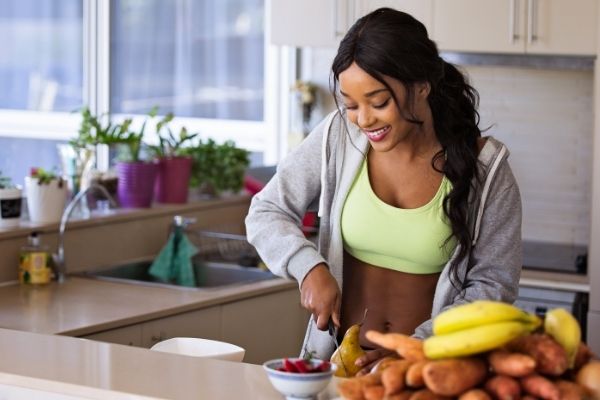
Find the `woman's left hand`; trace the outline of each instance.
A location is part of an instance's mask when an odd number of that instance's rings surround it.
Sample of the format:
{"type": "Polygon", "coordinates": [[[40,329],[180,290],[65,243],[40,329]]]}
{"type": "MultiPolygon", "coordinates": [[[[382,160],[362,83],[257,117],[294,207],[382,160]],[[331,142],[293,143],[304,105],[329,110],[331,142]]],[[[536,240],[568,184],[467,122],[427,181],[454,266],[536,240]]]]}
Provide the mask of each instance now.
{"type": "Polygon", "coordinates": [[[361,367],[361,369],[357,374],[357,376],[361,376],[371,372],[372,369],[376,367],[377,364],[385,358],[391,356],[397,358],[397,354],[393,351],[386,349],[379,348],[379,349],[370,350],[366,351],[366,354],[358,358],[355,362],[356,365],[361,367]]]}

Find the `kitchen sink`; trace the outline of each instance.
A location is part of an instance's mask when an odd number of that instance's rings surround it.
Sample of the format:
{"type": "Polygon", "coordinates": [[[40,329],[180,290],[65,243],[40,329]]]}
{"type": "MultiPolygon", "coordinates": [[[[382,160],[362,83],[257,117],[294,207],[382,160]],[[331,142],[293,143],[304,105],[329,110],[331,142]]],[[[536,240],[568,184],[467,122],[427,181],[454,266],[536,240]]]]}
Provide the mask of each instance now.
{"type": "Polygon", "coordinates": [[[277,278],[274,274],[257,268],[249,267],[233,264],[203,261],[194,263],[194,269],[196,280],[196,287],[186,287],[171,283],[161,281],[148,273],[152,262],[148,261],[126,264],[110,268],[92,271],[82,273],[83,276],[91,278],[119,282],[157,286],[175,287],[185,289],[200,289],[219,288],[234,285],[244,284],[277,278]]]}

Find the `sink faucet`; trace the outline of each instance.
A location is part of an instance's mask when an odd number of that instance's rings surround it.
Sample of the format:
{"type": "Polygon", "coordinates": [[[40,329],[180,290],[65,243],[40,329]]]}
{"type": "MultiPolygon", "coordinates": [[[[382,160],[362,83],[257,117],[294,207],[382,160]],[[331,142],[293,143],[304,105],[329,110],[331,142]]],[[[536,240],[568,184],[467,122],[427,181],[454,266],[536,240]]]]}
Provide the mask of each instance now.
{"type": "Polygon", "coordinates": [[[113,197],[111,196],[104,186],[95,183],[91,183],[90,186],[76,194],[66,207],[62,214],[60,223],[57,253],[53,255],[53,260],[56,266],[58,282],[63,283],[66,278],[66,269],[64,249],[64,236],[67,223],[69,220],[74,209],[84,196],[86,196],[89,191],[93,189],[98,190],[105,196],[113,207],[117,207],[117,204],[113,197]]]}

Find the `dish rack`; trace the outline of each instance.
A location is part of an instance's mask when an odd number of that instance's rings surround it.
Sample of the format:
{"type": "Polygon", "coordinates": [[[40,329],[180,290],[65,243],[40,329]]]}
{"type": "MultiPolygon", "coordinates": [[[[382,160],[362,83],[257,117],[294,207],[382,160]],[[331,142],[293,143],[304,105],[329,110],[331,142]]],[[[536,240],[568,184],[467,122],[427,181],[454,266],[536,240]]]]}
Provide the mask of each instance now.
{"type": "Polygon", "coordinates": [[[227,233],[201,230],[186,230],[193,244],[197,246],[198,254],[194,257],[201,261],[220,262],[233,263],[244,266],[251,267],[257,267],[261,262],[260,258],[254,247],[248,243],[245,235],[227,233]]]}

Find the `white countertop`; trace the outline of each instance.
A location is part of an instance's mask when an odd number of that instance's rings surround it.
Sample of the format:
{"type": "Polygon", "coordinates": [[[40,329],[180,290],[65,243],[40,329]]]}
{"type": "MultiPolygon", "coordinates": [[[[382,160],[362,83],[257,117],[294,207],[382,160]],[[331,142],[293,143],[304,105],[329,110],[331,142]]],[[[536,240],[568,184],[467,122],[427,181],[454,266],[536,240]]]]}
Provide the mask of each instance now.
{"type": "Polygon", "coordinates": [[[53,282],[47,285],[38,287],[21,285],[13,283],[0,286],[0,328],[14,329],[30,332],[76,336],[81,336],[105,330],[142,322],[175,314],[260,295],[288,289],[297,286],[295,282],[277,278],[258,282],[198,290],[192,289],[179,289],[121,283],[85,278],[69,277],[65,283],[53,282]]]}
{"type": "MultiPolygon", "coordinates": [[[[27,393],[33,395],[44,394],[44,398],[59,399],[85,398],[96,399],[141,399],[154,398],[177,399],[284,399],[271,385],[262,366],[163,353],[150,350],[69,337],[0,329],[0,395],[10,390],[26,395],[10,398],[26,398],[27,393]]],[[[327,400],[336,397],[335,378],[326,390],[319,395],[319,400],[327,400]]]]}

